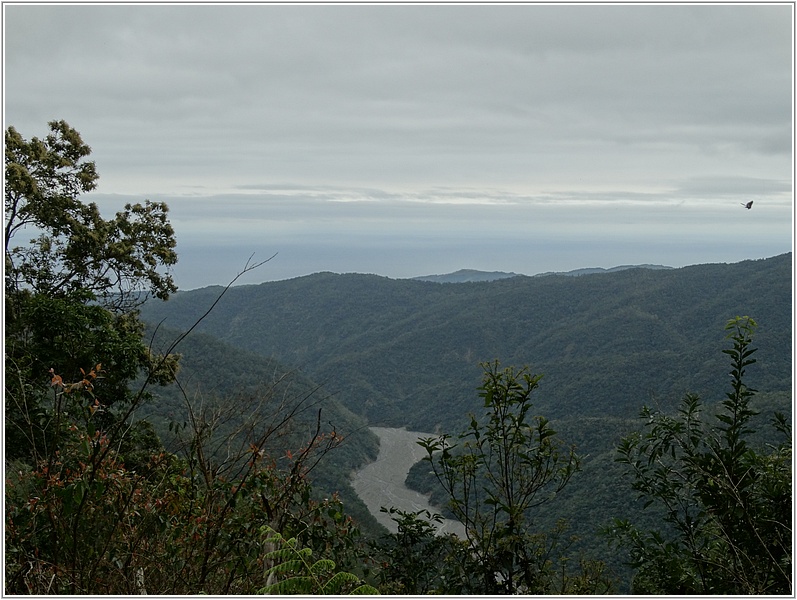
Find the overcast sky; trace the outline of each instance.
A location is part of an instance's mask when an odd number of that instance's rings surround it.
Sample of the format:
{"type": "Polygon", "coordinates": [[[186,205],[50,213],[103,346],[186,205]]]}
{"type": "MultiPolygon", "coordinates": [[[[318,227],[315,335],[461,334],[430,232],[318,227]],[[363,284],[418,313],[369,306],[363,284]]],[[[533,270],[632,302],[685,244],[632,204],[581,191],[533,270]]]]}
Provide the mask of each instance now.
{"type": "Polygon", "coordinates": [[[86,196],[111,216],[128,201],[167,201],[178,240],[177,284],[184,289],[228,282],[254,252],[256,259],[278,256],[241,282],[281,279],[322,271],[375,273],[392,277],[409,277],[468,268],[533,273],[597,266],[649,263],[677,266],[768,257],[792,250],[792,5],[414,5],[326,6],[288,5],[4,5],[4,126],[13,125],[25,138],[46,136],[48,120],[65,119],[91,145],[100,176],[98,191],[86,196]],[[751,211],[740,205],[753,199],[751,211]]]}

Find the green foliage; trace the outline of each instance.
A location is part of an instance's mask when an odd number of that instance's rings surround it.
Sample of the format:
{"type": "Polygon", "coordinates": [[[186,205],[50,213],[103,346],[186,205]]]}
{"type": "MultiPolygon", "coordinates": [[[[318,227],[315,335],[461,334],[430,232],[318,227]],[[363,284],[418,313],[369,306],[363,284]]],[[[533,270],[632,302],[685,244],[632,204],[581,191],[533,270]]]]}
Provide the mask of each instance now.
{"type": "Polygon", "coordinates": [[[419,444],[427,450],[427,460],[448,497],[448,508],[465,527],[469,551],[461,552],[456,593],[549,593],[555,590],[565,594],[570,588],[569,577],[562,577],[562,588],[557,590],[552,558],[560,549],[558,538],[563,529],[549,535],[538,533],[533,518],[533,511],[551,500],[567,484],[578,469],[580,459],[572,448],[564,446],[544,416],[531,416],[531,396],[542,378],[525,369],[501,368],[496,361],[484,364],[484,381],[479,390],[486,410],[483,422],[471,415],[469,428],[454,439],[448,435],[419,440],[419,444]]]}
{"type": "Polygon", "coordinates": [[[761,451],[750,445],[747,440],[754,432],[750,425],[757,411],[750,406],[756,391],[747,386],[744,380],[747,368],[756,362],[751,344],[756,325],[751,317],[735,317],[725,326],[734,347],[722,351],[731,358],[731,388],[712,422],[703,416],[701,399],[695,394],[686,394],[675,417],[644,407],[642,417],[646,422],[645,432],[626,437],[618,448],[620,462],[626,465],[633,477],[632,487],[646,500],[646,506],[657,505],[663,510],[666,528],[643,531],[626,520],[617,520],[611,532],[614,538],[629,549],[632,565],[638,570],[634,583],[634,593],[696,594],[791,594],[791,435],[784,418],[777,414],[773,424],[782,437],[780,443],[761,451]]]}
{"type": "Polygon", "coordinates": [[[140,301],[137,291],[146,291],[165,300],[176,288],[170,275],[159,269],[176,263],[174,231],[167,219],[168,207],[162,203],[129,204],[111,220],[103,220],[95,203],[83,204],[77,196],[95,188],[98,177],[94,163],[86,160],[91,150],[65,121],[53,121],[49,123],[51,133],[42,140],[34,137],[28,143],[12,126],[7,129],[5,137],[5,236],[6,291],[26,289],[53,297],[64,296],[76,291],[88,292],[104,300],[107,306],[127,307],[140,301]],[[39,235],[22,246],[9,246],[15,235],[27,228],[39,235]]]}
{"type": "Polygon", "coordinates": [[[264,559],[270,565],[265,571],[269,582],[257,593],[277,595],[293,594],[310,595],[340,595],[346,593],[350,595],[377,595],[379,590],[364,583],[354,574],[344,571],[336,571],[336,563],[329,559],[313,560],[312,548],[300,547],[295,537],[286,539],[280,534],[265,526],[263,530],[269,535],[264,542],[276,548],[265,554],[264,559]]]}
{"type": "Polygon", "coordinates": [[[433,522],[442,522],[442,516],[425,511],[408,512],[392,507],[381,510],[390,514],[392,519],[397,525],[397,532],[385,535],[380,540],[372,542],[371,546],[379,564],[378,575],[381,592],[389,594],[421,595],[442,591],[446,586],[445,560],[451,551],[451,546],[458,541],[452,536],[438,536],[433,522]]]}
{"type": "Polygon", "coordinates": [[[63,381],[80,381],[93,364],[102,364],[103,376],[93,382],[92,397],[103,409],[93,418],[112,436],[122,429],[132,411],[147,399],[148,395],[131,389],[130,384],[141,372],[159,383],[170,382],[176,369],[176,357],[154,356],[142,341],[142,327],[134,315],[113,313],[93,303],[77,292],[64,298],[23,292],[6,294],[7,314],[5,334],[5,388],[7,445],[9,457],[35,460],[53,451],[52,441],[59,435],[58,427],[63,425],[62,413],[77,410],[68,395],[52,396],[49,377],[55,367],[63,381]],[[151,375],[165,364],[172,365],[171,374],[151,375]]]}
{"type": "Polygon", "coordinates": [[[59,437],[51,443],[55,449],[33,463],[14,462],[6,485],[6,592],[20,594],[134,594],[138,593],[189,594],[204,592],[216,594],[253,593],[268,582],[262,563],[267,544],[258,532],[266,526],[280,529],[330,560],[345,561],[359,534],[337,498],[314,501],[307,474],[338,440],[318,431],[304,446],[279,457],[265,453],[268,439],[280,437],[284,423],[271,424],[250,439],[251,444],[237,451],[232,443],[225,446],[230,455],[221,460],[213,457],[212,414],[195,411],[179,456],[164,452],[143,422],[135,423],[117,445],[107,434],[97,418],[103,409],[93,396],[94,382],[103,376],[99,365],[74,383],[52,374],[53,392],[66,409],[60,411],[59,437]]]}
{"type": "MultiPolygon", "coordinates": [[[[269,440],[266,450],[270,455],[281,456],[290,448],[295,454],[313,433],[317,422],[317,409],[323,408],[322,421],[346,440],[324,457],[323,467],[312,470],[308,475],[316,501],[338,492],[348,514],[355,518],[364,532],[380,528],[349,484],[349,474],[377,456],[379,439],[367,428],[365,420],[344,408],[339,398],[332,396],[297,370],[288,368],[277,361],[231,346],[205,334],[192,333],[180,343],[180,369],[176,383],[153,391],[153,399],[141,416],[150,420],[167,448],[176,450],[188,424],[186,396],[194,407],[195,415],[204,412],[206,421],[216,423],[209,445],[216,459],[226,457],[231,442],[247,445],[246,432],[285,417],[300,399],[306,400],[278,435],[269,440]]],[[[164,353],[181,332],[162,326],[145,334],[152,348],[164,353]]]]}
{"type": "MultiPolygon", "coordinates": [[[[109,437],[103,430],[101,416],[104,408],[94,395],[95,382],[102,377],[103,372],[98,364],[79,381],[65,382],[57,373],[51,376],[57,409],[54,415],[60,422],[53,435],[47,452],[36,456],[34,461],[15,463],[15,469],[8,473],[6,492],[6,591],[13,593],[78,593],[92,588],[92,581],[115,580],[120,590],[133,591],[132,579],[122,575],[124,564],[119,552],[130,556],[142,541],[139,536],[151,531],[141,519],[153,508],[144,494],[142,475],[126,468],[109,437]],[[111,539],[119,539],[116,545],[111,545],[111,539]]],[[[153,454],[139,463],[141,473],[163,466],[162,455],[153,454]]]]}
{"type": "Polygon", "coordinates": [[[142,300],[141,290],[165,299],[175,288],[170,276],[161,272],[176,262],[174,235],[163,204],[130,205],[108,222],[100,218],[96,205],[83,203],[78,196],[95,188],[98,177],[94,163],[87,160],[91,150],[65,121],[52,121],[47,138],[26,140],[11,126],[5,134],[5,345],[7,445],[11,458],[36,461],[58,449],[54,443],[61,434],[65,414],[76,409],[63,394],[53,398],[48,389],[49,375],[55,368],[64,381],[79,381],[91,365],[103,364],[104,375],[93,382],[92,397],[101,409],[92,420],[112,437],[124,427],[132,411],[146,399],[146,394],[131,392],[129,384],[141,371],[158,384],[171,382],[177,367],[176,358],[153,355],[142,341],[143,327],[132,308],[142,300]],[[39,236],[20,246],[11,245],[15,237],[28,229],[39,236]]]}

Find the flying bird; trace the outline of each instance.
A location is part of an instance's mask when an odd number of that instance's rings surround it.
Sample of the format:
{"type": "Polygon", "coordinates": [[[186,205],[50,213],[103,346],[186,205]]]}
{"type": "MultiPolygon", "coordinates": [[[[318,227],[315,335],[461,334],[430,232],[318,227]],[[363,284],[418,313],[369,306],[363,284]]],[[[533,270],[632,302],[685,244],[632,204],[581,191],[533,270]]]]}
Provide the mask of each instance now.
{"type": "Polygon", "coordinates": [[[741,203],[742,205],[743,206],[748,209],[751,209],[753,204],[753,202],[752,200],[746,203],[741,203]]]}

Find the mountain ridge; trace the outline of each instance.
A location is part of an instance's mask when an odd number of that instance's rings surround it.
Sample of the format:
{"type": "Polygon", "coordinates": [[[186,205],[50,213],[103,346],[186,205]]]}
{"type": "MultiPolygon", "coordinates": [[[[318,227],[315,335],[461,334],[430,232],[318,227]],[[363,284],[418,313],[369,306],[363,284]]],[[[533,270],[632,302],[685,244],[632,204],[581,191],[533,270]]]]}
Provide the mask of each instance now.
{"type": "Polygon", "coordinates": [[[437,282],[438,283],[465,283],[489,281],[493,281],[499,279],[509,278],[518,276],[518,274],[512,272],[492,271],[483,271],[471,269],[461,269],[451,273],[420,276],[408,278],[412,280],[437,282]]]}
{"type": "Polygon", "coordinates": [[[674,267],[664,265],[647,264],[621,265],[609,268],[597,267],[591,267],[576,269],[568,271],[556,271],[540,273],[533,275],[533,277],[541,277],[553,275],[578,276],[594,274],[611,273],[632,269],[670,270],[674,267]]]}
{"type": "MultiPolygon", "coordinates": [[[[451,273],[420,276],[409,278],[413,280],[430,281],[441,283],[464,283],[492,281],[525,275],[512,272],[494,271],[484,271],[472,269],[461,269],[451,273]]],[[[566,271],[550,271],[531,275],[531,277],[542,277],[554,275],[573,276],[579,276],[592,274],[609,273],[631,269],[642,269],[665,270],[674,269],[670,266],[649,264],[621,265],[609,268],[597,267],[582,268],[566,271]]]]}

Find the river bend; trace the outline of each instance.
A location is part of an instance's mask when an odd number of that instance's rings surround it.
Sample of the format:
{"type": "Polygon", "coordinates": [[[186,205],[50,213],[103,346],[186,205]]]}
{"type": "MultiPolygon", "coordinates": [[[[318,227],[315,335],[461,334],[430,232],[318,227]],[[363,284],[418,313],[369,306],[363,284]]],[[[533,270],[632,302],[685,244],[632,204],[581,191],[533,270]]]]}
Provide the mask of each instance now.
{"type": "MultiPolygon", "coordinates": [[[[419,438],[433,437],[433,434],[409,431],[405,429],[378,427],[370,427],[371,431],[379,437],[380,443],[379,453],[376,460],[355,473],[352,480],[352,486],[379,523],[395,533],[398,527],[388,514],[380,511],[381,507],[394,507],[410,513],[425,509],[433,513],[441,511],[429,504],[429,497],[406,487],[405,482],[407,474],[412,466],[426,455],[426,451],[416,443],[419,438]]],[[[464,539],[464,528],[460,522],[447,519],[442,524],[435,524],[439,533],[454,533],[464,539]]]]}

